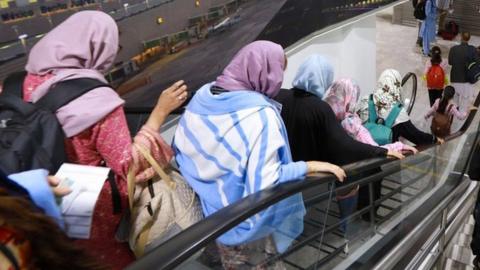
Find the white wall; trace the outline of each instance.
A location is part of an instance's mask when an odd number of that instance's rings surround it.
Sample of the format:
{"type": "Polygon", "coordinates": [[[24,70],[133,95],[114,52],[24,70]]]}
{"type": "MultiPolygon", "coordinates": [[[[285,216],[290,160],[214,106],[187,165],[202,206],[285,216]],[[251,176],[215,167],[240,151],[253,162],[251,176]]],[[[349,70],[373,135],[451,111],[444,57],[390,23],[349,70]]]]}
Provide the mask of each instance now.
{"type": "Polygon", "coordinates": [[[351,24],[343,26],[339,28],[316,37],[293,51],[287,51],[288,59],[288,64],[282,88],[291,88],[291,84],[298,68],[303,61],[310,55],[317,53],[326,56],[334,66],[335,70],[335,78],[352,78],[360,85],[362,92],[362,96],[372,92],[375,86],[376,78],[376,20],[375,16],[369,16],[351,24]]]}

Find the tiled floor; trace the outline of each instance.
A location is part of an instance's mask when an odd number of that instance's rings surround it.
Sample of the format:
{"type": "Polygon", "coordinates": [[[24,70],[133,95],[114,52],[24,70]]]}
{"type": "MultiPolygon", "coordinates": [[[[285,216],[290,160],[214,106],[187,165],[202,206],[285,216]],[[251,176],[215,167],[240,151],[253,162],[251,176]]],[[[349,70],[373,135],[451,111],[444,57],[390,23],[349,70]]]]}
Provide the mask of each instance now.
{"type": "MultiPolygon", "coordinates": [[[[377,17],[377,78],[384,69],[391,68],[397,69],[403,75],[409,72],[414,72],[419,79],[417,98],[414,108],[411,115],[414,123],[420,128],[426,131],[429,131],[430,122],[426,122],[423,117],[429,107],[428,95],[425,83],[421,80],[426,62],[429,58],[422,56],[420,48],[416,46],[417,32],[417,28],[407,26],[392,24],[392,9],[380,13],[377,17]]],[[[460,41],[446,41],[440,38],[433,45],[438,45],[442,50],[443,58],[447,60],[449,49],[460,41]]],[[[475,46],[480,46],[480,37],[474,36],[469,43],[475,46]]],[[[451,130],[457,130],[461,123],[456,122],[451,130]]],[[[480,89],[480,84],[477,84],[477,89],[480,89]]],[[[450,70],[450,66],[446,73],[449,74],[450,70]]]]}

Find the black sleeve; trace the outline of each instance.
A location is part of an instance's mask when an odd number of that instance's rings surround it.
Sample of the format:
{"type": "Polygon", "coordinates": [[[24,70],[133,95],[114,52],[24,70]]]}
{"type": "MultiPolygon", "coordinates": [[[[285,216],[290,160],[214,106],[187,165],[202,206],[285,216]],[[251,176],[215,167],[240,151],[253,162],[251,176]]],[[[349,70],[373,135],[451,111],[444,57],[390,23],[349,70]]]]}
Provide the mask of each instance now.
{"type": "Polygon", "coordinates": [[[448,57],[448,64],[451,65],[453,64],[453,55],[452,51],[453,51],[452,49],[454,48],[450,49],[448,57]]]}
{"type": "MultiPolygon", "coordinates": [[[[469,168],[468,172],[469,176],[472,180],[480,181],[480,144],[477,143],[474,150],[473,155],[469,164],[469,168]]],[[[480,196],[478,199],[480,200],[480,196]]]]}
{"type": "Polygon", "coordinates": [[[393,140],[394,142],[399,140],[399,137],[403,137],[416,145],[426,145],[436,143],[437,139],[433,135],[423,132],[416,128],[410,120],[396,125],[392,128],[393,134],[393,140]]]}
{"type": "Polygon", "coordinates": [[[321,106],[323,113],[324,122],[327,134],[327,140],[328,152],[331,156],[331,160],[338,165],[343,165],[374,157],[385,157],[388,151],[387,149],[362,143],[357,141],[348,135],[336,118],[334,113],[328,104],[322,101],[323,106],[321,106]]]}

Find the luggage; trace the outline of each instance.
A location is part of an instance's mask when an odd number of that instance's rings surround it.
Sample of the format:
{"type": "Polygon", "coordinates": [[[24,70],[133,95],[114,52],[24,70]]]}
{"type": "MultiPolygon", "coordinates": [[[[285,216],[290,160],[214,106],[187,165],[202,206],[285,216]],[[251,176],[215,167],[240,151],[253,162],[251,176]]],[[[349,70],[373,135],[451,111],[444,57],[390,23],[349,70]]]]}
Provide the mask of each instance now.
{"type": "Polygon", "coordinates": [[[476,84],[475,83],[480,80],[480,62],[478,61],[470,64],[467,68],[467,81],[472,84],[476,84]]]}
{"type": "Polygon", "coordinates": [[[402,108],[402,104],[399,103],[393,106],[391,111],[385,120],[378,117],[376,111],[376,107],[373,100],[373,95],[371,95],[368,102],[369,114],[368,121],[364,125],[366,129],[370,132],[374,141],[380,145],[384,145],[392,143],[393,132],[392,131],[392,127],[402,108]]]}
{"type": "Polygon", "coordinates": [[[179,173],[172,168],[162,169],[150,154],[148,150],[139,145],[135,144],[133,146],[141,153],[150,164],[157,174],[155,177],[144,183],[135,183],[132,168],[128,174],[128,188],[130,212],[130,218],[129,241],[130,247],[138,258],[200,220],[203,218],[203,213],[195,193],[193,190],[179,173]]]}
{"type": "Polygon", "coordinates": [[[109,86],[104,83],[96,80],[83,78],[70,80],[57,83],[48,93],[34,104],[22,101],[23,82],[27,72],[22,71],[10,75],[4,82],[3,91],[0,95],[0,168],[6,175],[18,172],[41,168],[46,169],[53,173],[67,160],[64,148],[64,140],[65,136],[61,126],[56,117],[55,112],[64,105],[93,89],[103,86],[109,86]]]}
{"type": "Polygon", "coordinates": [[[445,73],[443,69],[440,65],[432,65],[426,74],[427,84],[428,89],[437,89],[439,90],[444,88],[445,80],[445,73]]]}
{"type": "Polygon", "coordinates": [[[444,40],[452,40],[458,35],[459,31],[459,27],[454,21],[450,21],[446,23],[445,28],[440,34],[444,40]]]}
{"type": "Polygon", "coordinates": [[[426,1],[419,2],[419,4],[417,0],[417,4],[413,3],[414,5],[414,17],[419,20],[425,20],[426,18],[426,1]]]}
{"type": "Polygon", "coordinates": [[[431,133],[437,137],[443,138],[449,135],[450,135],[451,129],[451,125],[453,120],[453,116],[449,116],[448,113],[453,105],[451,104],[446,108],[445,113],[435,112],[435,113],[432,120],[431,127],[431,133]]]}

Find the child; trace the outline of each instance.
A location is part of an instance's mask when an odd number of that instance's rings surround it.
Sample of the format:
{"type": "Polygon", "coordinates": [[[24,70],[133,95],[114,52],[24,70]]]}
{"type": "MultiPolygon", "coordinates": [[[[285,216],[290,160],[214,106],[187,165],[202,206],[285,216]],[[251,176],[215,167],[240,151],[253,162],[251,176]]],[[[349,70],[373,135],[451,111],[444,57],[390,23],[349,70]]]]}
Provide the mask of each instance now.
{"type": "MultiPolygon", "coordinates": [[[[433,105],[430,109],[425,116],[425,120],[433,116],[431,129],[433,134],[438,137],[444,137],[450,134],[450,128],[454,117],[460,120],[464,120],[467,116],[467,112],[460,112],[457,105],[453,103],[453,98],[455,94],[455,89],[451,86],[447,86],[443,92],[442,98],[436,99],[433,105]]],[[[471,107],[470,110],[475,110],[475,107],[471,107]]]]}
{"type": "Polygon", "coordinates": [[[430,68],[427,64],[426,76],[427,86],[429,95],[430,105],[432,107],[436,99],[441,98],[443,89],[446,84],[446,78],[445,74],[444,69],[441,65],[443,61],[442,61],[440,49],[436,50],[432,49],[432,56],[430,60],[430,68]]]}

